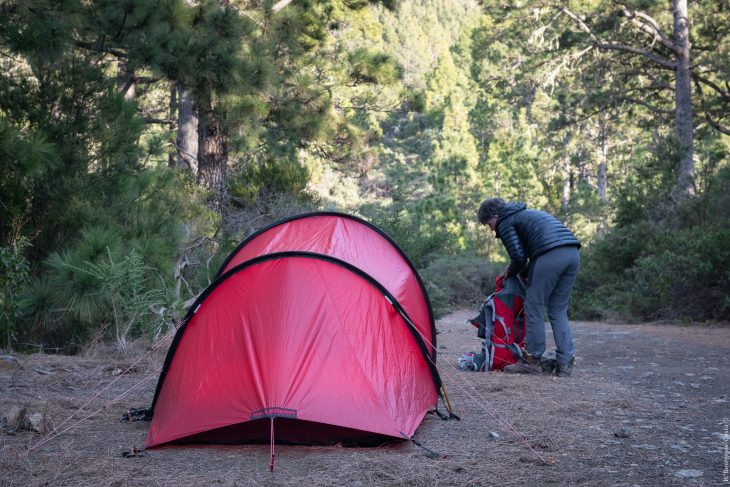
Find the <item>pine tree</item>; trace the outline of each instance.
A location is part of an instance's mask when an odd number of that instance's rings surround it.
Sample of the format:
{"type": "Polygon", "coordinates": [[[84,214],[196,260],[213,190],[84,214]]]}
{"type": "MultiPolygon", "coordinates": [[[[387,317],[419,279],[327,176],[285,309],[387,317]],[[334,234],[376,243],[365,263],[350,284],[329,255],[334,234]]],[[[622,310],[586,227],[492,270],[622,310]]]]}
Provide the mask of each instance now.
{"type": "MultiPolygon", "coordinates": [[[[0,7],[0,46],[3,68],[0,72],[0,147],[3,154],[0,183],[0,238],[5,246],[27,236],[29,243],[25,256],[30,266],[32,282],[27,290],[20,289],[16,305],[25,313],[18,320],[18,337],[34,332],[53,334],[60,346],[73,335],[82,336],[102,322],[79,322],[78,317],[58,311],[72,308],[66,292],[75,300],[93,300],[96,295],[87,279],[49,267],[48,258],[53,254],[66,263],[92,262],[109,248],[119,260],[135,249],[144,259],[147,286],[160,284],[159,276],[169,275],[171,257],[178,249],[182,195],[173,191],[174,177],[164,169],[145,164],[148,154],[141,141],[146,126],[131,91],[140,92],[141,71],[172,72],[176,61],[168,49],[175,43],[179,2],[157,2],[154,6],[128,1],[120,10],[117,2],[4,2],[0,7]],[[48,286],[49,276],[56,285],[48,286]]],[[[87,301],[89,310],[99,305],[87,301]]]]}
{"type": "Polygon", "coordinates": [[[596,2],[552,2],[533,9],[533,5],[506,9],[496,6],[489,6],[487,12],[512,19],[513,35],[529,36],[536,55],[528,57],[524,71],[541,72],[557,81],[574,76],[574,67],[580,66],[581,72],[594,74],[592,82],[583,101],[586,112],[595,114],[611,107],[621,107],[625,110],[648,111],[654,119],[653,127],[672,126],[674,131],[673,139],[677,145],[677,161],[675,194],[695,194],[694,131],[697,125],[692,113],[702,113],[709,124],[719,131],[727,133],[727,129],[722,122],[727,116],[727,91],[717,83],[728,71],[715,53],[716,48],[723,49],[728,31],[724,25],[728,13],[721,3],[675,0],[668,11],[665,2],[643,2],[640,7],[610,0],[596,2]],[[700,18],[696,41],[690,44],[691,23],[694,17],[700,18]]]}

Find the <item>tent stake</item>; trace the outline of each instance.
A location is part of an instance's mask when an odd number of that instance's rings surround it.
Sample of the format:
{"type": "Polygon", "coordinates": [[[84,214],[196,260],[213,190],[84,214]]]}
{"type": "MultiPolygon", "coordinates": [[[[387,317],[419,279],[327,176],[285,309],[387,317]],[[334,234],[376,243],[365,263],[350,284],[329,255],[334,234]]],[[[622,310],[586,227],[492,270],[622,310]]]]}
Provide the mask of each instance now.
{"type": "Polygon", "coordinates": [[[274,469],[275,459],[275,447],[274,424],[274,419],[275,418],[271,417],[271,424],[270,441],[271,439],[270,448],[270,460],[269,467],[271,473],[274,469]]]}

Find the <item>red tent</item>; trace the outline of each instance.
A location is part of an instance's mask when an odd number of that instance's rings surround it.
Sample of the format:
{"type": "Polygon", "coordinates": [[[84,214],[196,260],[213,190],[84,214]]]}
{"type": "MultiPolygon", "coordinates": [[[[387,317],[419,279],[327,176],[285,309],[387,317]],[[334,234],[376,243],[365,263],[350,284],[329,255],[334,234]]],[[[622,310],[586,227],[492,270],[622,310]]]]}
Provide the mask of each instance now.
{"type": "Polygon", "coordinates": [[[281,443],[328,444],[338,443],[373,444],[396,438],[410,438],[428,410],[435,407],[441,383],[435,367],[435,330],[430,303],[420,278],[402,250],[383,232],[364,220],[342,213],[311,213],[281,221],[252,235],[231,253],[212,284],[199,297],[176,334],[165,361],[152,406],[153,417],[146,443],[147,447],[173,442],[257,443],[276,440],[281,443]]]}

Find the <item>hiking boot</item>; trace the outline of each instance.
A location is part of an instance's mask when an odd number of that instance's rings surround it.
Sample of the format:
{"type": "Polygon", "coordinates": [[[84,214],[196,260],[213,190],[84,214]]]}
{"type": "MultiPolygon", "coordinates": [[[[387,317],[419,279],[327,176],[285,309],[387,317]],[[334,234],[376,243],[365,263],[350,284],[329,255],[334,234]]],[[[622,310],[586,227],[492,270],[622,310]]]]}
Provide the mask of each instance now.
{"type": "Polygon", "coordinates": [[[531,356],[526,350],[523,350],[522,359],[514,364],[505,366],[503,370],[507,373],[524,374],[542,374],[543,371],[540,358],[531,356]]]}
{"type": "Polygon", "coordinates": [[[555,369],[557,377],[566,377],[570,376],[574,365],[574,356],[567,364],[563,364],[557,363],[555,369]]]}
{"type": "Polygon", "coordinates": [[[546,357],[541,355],[540,359],[540,363],[542,370],[543,374],[549,374],[553,373],[556,369],[558,365],[556,359],[546,357]]]}

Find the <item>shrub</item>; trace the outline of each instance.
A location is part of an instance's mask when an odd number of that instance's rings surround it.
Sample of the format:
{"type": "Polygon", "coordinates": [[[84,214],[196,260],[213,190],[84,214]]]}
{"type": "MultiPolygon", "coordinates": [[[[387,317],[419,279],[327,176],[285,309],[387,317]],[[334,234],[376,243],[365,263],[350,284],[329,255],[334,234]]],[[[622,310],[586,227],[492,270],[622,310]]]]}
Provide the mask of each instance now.
{"type": "Polygon", "coordinates": [[[629,274],[636,286],[637,294],[642,295],[642,300],[636,300],[633,307],[637,315],[650,319],[664,318],[693,320],[719,319],[730,314],[730,229],[689,229],[678,231],[662,231],[650,244],[654,251],[640,258],[629,274]]]}
{"type": "Polygon", "coordinates": [[[310,178],[309,170],[297,160],[289,158],[279,158],[269,157],[259,160],[253,159],[238,163],[230,176],[228,184],[229,195],[234,205],[244,206],[248,203],[254,203],[260,198],[272,193],[284,193],[293,197],[305,200],[313,198],[306,191],[307,184],[310,178]]]}
{"type": "Polygon", "coordinates": [[[727,206],[730,190],[730,171],[724,169],[712,181],[709,190],[701,196],[671,206],[664,200],[645,208],[642,216],[623,224],[583,251],[583,263],[573,295],[572,310],[574,316],[583,319],[618,319],[627,321],[662,320],[702,321],[724,319],[730,314],[730,216],[727,206]]]}
{"type": "Polygon", "coordinates": [[[85,301],[81,306],[73,306],[81,300],[74,296],[69,297],[70,313],[77,313],[79,318],[88,323],[90,327],[99,322],[113,327],[114,336],[122,352],[127,351],[127,339],[133,331],[145,331],[149,334],[156,334],[162,323],[158,323],[158,315],[154,313],[155,308],[160,308],[163,300],[163,294],[159,289],[148,287],[147,270],[139,253],[134,250],[124,257],[115,259],[111,252],[107,248],[107,256],[96,263],[86,261],[78,268],[67,263],[63,263],[80,278],[87,278],[96,288],[93,299],[85,301]],[[87,305],[93,303],[96,313],[85,312],[87,305]]]}
{"type": "Polygon", "coordinates": [[[167,306],[163,282],[157,269],[147,265],[143,255],[131,245],[126,245],[118,231],[102,227],[94,227],[84,231],[79,240],[62,251],[52,254],[45,263],[45,272],[24,288],[19,298],[20,315],[26,325],[23,333],[26,339],[39,339],[43,345],[69,349],[69,345],[83,343],[90,335],[110,329],[109,334],[115,338],[123,352],[126,348],[127,339],[131,335],[145,333],[154,334],[161,324],[155,310],[167,306]]]}

